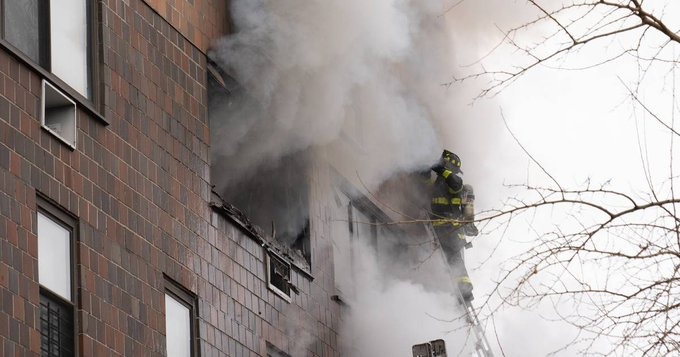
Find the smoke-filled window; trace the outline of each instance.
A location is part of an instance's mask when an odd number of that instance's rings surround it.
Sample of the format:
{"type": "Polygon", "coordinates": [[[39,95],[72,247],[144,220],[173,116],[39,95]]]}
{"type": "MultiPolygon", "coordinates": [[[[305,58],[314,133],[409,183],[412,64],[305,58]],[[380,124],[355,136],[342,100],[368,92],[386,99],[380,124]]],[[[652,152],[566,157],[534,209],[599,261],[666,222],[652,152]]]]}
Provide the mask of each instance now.
{"type": "Polygon", "coordinates": [[[217,194],[243,212],[249,220],[278,241],[295,251],[311,265],[310,223],[309,218],[309,181],[310,157],[304,149],[287,153],[282,152],[274,156],[261,154],[276,144],[271,137],[264,137],[262,133],[271,131],[276,124],[275,118],[265,120],[258,101],[250,97],[247,92],[222,70],[215,65],[211,65],[208,78],[209,110],[211,141],[211,181],[217,194]]]}
{"type": "MultiPolygon", "coordinates": [[[[298,154],[283,158],[270,166],[262,166],[253,174],[235,184],[222,187],[220,194],[229,202],[246,213],[249,219],[286,245],[301,252],[306,259],[310,259],[309,226],[309,201],[308,178],[307,174],[308,164],[304,154],[298,154]]],[[[213,177],[221,177],[219,165],[215,165],[216,171],[213,177]]]]}

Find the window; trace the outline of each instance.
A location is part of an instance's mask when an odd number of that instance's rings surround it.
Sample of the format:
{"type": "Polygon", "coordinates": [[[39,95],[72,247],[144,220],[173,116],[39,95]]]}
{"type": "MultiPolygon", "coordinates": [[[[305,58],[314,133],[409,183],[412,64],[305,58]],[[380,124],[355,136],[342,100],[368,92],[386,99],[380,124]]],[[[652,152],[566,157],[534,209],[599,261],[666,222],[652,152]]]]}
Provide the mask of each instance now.
{"type": "Polygon", "coordinates": [[[257,147],[260,137],[257,132],[272,125],[270,121],[264,121],[259,102],[250,97],[247,92],[227,73],[208,57],[208,114],[210,122],[211,148],[211,182],[215,188],[215,192],[246,215],[249,221],[261,228],[293,251],[294,263],[306,262],[311,270],[312,255],[309,216],[310,179],[309,174],[313,157],[306,151],[291,153],[272,162],[254,160],[253,150],[262,151],[257,147]],[[245,171],[237,168],[248,168],[245,171]]]}
{"type": "Polygon", "coordinates": [[[40,320],[41,348],[42,356],[52,357],[71,356],[75,355],[74,337],[76,328],[75,313],[75,290],[73,280],[73,259],[75,227],[75,219],[39,198],[38,200],[39,208],[37,216],[38,256],[38,269],[40,289],[40,320]]]}
{"type": "MultiPolygon", "coordinates": [[[[301,262],[311,263],[311,245],[309,219],[309,182],[310,158],[302,152],[281,158],[278,162],[267,166],[261,166],[254,169],[255,175],[247,180],[242,180],[236,185],[230,182],[219,194],[227,201],[243,211],[252,222],[272,234],[276,240],[292,250],[300,252],[301,262]]],[[[225,159],[221,163],[225,168],[234,163],[236,159],[225,159]]],[[[220,186],[223,176],[219,178],[213,178],[212,183],[220,186]]],[[[225,170],[214,170],[214,174],[221,174],[225,170]]]]}
{"type": "Polygon", "coordinates": [[[2,33],[4,41],[15,48],[36,64],[51,72],[85,97],[91,99],[90,60],[90,50],[89,41],[91,37],[89,29],[89,0],[1,0],[2,10],[2,33]]]}
{"type": "Polygon", "coordinates": [[[291,286],[290,282],[291,276],[291,266],[283,259],[271,252],[267,256],[268,286],[273,291],[289,302],[291,301],[290,295],[291,291],[291,286]]]}
{"type": "Polygon", "coordinates": [[[290,248],[292,248],[300,252],[310,266],[311,268],[311,258],[312,260],[311,248],[310,221],[308,217],[304,226],[302,230],[298,234],[290,248]]]}
{"type": "Polygon", "coordinates": [[[172,281],[166,280],[165,303],[166,350],[168,357],[193,357],[198,356],[198,347],[196,341],[198,337],[196,328],[197,316],[196,296],[191,293],[172,281]]]}

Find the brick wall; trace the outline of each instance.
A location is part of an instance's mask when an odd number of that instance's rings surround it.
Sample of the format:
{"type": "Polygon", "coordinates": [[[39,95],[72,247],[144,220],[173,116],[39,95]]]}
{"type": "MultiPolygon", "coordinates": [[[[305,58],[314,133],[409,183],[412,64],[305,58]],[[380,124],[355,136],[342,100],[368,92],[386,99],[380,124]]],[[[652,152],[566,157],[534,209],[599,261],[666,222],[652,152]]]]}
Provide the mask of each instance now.
{"type": "Polygon", "coordinates": [[[333,289],[329,248],[323,241],[323,215],[319,208],[313,217],[314,281],[298,270],[293,270],[293,282],[300,290],[289,304],[267,288],[263,247],[224,215],[210,208],[209,155],[205,49],[210,38],[221,32],[221,1],[101,1],[101,80],[102,114],[111,125],[106,126],[88,110],[78,106],[77,150],[71,150],[40,126],[39,115],[41,74],[6,50],[0,50],[0,356],[39,355],[39,290],[37,273],[36,196],[41,194],[78,218],[77,263],[76,267],[78,335],[76,340],[83,356],[163,356],[165,347],[164,296],[165,275],[198,296],[200,356],[266,356],[266,341],[295,356],[337,356],[338,307],[330,299],[333,289]],[[208,13],[217,18],[204,19],[199,13],[208,13]]]}
{"type": "Polygon", "coordinates": [[[145,0],[148,4],[151,7],[193,44],[205,53],[213,40],[229,33],[229,20],[226,16],[229,0],[145,0]]]}
{"type": "Polygon", "coordinates": [[[40,89],[40,78],[4,52],[0,52],[0,155],[0,326],[1,354],[7,356],[38,354],[40,345],[40,337],[38,330],[39,299],[37,280],[37,243],[35,235],[35,186],[59,196],[61,187],[54,179],[54,175],[64,176],[64,161],[72,162],[69,150],[61,144],[53,145],[48,135],[40,130],[36,119],[40,89]],[[44,170],[48,170],[53,176],[46,175],[44,170]]]}

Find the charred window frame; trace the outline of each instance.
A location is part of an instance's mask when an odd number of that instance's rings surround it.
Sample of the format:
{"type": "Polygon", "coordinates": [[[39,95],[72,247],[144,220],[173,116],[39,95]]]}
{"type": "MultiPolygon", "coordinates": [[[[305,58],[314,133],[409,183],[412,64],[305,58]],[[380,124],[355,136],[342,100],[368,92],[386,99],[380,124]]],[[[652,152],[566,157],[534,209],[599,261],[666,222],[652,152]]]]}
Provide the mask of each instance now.
{"type": "Polygon", "coordinates": [[[164,275],[165,283],[165,290],[164,294],[165,304],[166,347],[167,356],[171,357],[175,356],[180,357],[200,357],[198,326],[198,305],[197,296],[169,277],[164,275]],[[168,332],[173,325],[175,331],[182,332],[177,330],[178,326],[188,334],[188,339],[186,348],[177,348],[177,343],[183,342],[176,339],[171,339],[168,332]],[[187,326],[180,326],[177,320],[180,316],[175,316],[175,307],[186,309],[188,314],[187,326]],[[168,306],[168,303],[173,304],[173,307],[168,306]]]}
{"type": "Polygon", "coordinates": [[[101,77],[99,64],[100,56],[100,1],[82,0],[0,0],[0,47],[5,49],[68,95],[97,119],[105,124],[109,123],[100,112],[102,104],[100,82],[101,77]],[[74,30],[78,38],[74,39],[74,30]]]}
{"type": "Polygon", "coordinates": [[[41,341],[41,355],[49,357],[78,356],[78,344],[74,342],[78,332],[79,322],[77,318],[77,273],[75,275],[77,254],[77,218],[39,194],[36,198],[37,207],[36,218],[36,228],[38,243],[38,273],[40,301],[40,313],[39,317],[41,341]]]}

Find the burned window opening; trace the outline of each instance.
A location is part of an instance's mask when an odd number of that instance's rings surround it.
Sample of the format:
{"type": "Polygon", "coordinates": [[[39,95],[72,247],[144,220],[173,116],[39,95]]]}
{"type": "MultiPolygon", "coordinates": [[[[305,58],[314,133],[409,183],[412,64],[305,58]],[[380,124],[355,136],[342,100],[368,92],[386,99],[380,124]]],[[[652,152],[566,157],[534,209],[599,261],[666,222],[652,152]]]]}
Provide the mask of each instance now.
{"type": "Polygon", "coordinates": [[[225,200],[244,212],[248,219],[267,233],[276,241],[293,252],[297,251],[297,256],[311,266],[311,253],[309,207],[309,189],[307,175],[308,165],[304,154],[288,156],[280,160],[278,164],[258,169],[257,174],[236,184],[224,187],[220,193],[225,200]]]}
{"type": "Polygon", "coordinates": [[[274,124],[253,119],[257,117],[258,105],[229,74],[208,58],[208,93],[211,142],[211,181],[217,194],[227,203],[232,205],[244,214],[248,221],[290,250],[292,259],[301,261],[311,268],[311,252],[309,210],[309,182],[308,175],[311,157],[304,151],[296,152],[264,162],[257,159],[258,145],[267,145],[267,143],[257,143],[258,131],[274,124]]]}
{"type": "Polygon", "coordinates": [[[310,221],[308,217],[303,229],[299,232],[295,240],[291,246],[291,248],[300,252],[303,256],[309,265],[311,266],[311,250],[310,227],[310,221]]]}

